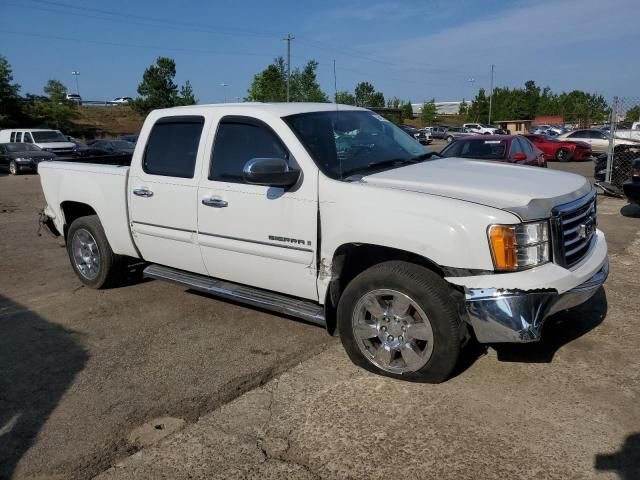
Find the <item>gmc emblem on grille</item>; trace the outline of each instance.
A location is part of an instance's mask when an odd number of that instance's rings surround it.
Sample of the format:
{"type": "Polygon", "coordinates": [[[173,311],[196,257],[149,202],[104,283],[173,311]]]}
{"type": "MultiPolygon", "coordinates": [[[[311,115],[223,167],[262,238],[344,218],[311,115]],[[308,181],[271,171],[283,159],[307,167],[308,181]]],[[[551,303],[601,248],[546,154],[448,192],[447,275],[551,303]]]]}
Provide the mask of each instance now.
{"type": "Polygon", "coordinates": [[[595,226],[593,220],[592,220],[580,225],[578,230],[578,234],[579,238],[584,239],[585,239],[591,236],[595,229],[595,226]]]}

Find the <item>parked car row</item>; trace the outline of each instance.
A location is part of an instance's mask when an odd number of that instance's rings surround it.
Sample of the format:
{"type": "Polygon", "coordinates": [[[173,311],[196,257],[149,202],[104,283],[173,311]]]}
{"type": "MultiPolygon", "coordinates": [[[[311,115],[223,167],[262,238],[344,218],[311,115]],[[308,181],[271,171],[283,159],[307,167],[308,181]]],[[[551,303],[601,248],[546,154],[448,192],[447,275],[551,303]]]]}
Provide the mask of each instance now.
{"type": "MultiPolygon", "coordinates": [[[[117,105],[124,104],[128,104],[133,101],[133,97],[117,97],[110,101],[111,102],[106,101],[103,103],[108,104],[117,105]]],[[[66,100],[77,104],[82,106],[83,102],[82,97],[78,94],[70,93],[66,95],[66,100]]],[[[87,103],[98,103],[102,104],[102,101],[98,102],[91,101],[87,103]]]]}
{"type": "MultiPolygon", "coordinates": [[[[58,130],[44,129],[6,129],[0,131],[0,168],[8,169],[11,174],[16,175],[28,171],[36,171],[39,163],[46,160],[65,159],[69,160],[78,159],[85,160],[90,157],[102,157],[111,156],[130,157],[133,153],[138,136],[130,134],[124,136],[119,140],[94,140],[86,144],[71,136],[66,136],[58,130]]],[[[126,162],[126,158],[113,161],[119,163],[126,162]]]]}
{"type": "Polygon", "coordinates": [[[432,137],[430,133],[424,129],[418,129],[414,127],[407,125],[402,124],[398,126],[402,129],[402,130],[408,134],[413,137],[421,143],[427,145],[432,143],[432,137]]]}

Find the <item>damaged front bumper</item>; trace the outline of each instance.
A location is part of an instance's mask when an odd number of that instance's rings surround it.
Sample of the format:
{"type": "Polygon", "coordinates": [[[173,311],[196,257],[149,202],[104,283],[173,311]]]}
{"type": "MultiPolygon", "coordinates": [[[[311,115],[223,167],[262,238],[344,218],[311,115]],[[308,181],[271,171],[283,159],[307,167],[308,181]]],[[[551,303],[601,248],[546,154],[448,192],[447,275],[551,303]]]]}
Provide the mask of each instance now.
{"type": "Polygon", "coordinates": [[[527,291],[491,288],[465,288],[466,298],[465,304],[468,320],[480,343],[531,342],[539,340],[544,322],[550,315],[579,305],[591,298],[604,283],[610,269],[606,258],[599,270],[590,278],[579,285],[561,294],[554,290],[541,290],[527,291]]]}

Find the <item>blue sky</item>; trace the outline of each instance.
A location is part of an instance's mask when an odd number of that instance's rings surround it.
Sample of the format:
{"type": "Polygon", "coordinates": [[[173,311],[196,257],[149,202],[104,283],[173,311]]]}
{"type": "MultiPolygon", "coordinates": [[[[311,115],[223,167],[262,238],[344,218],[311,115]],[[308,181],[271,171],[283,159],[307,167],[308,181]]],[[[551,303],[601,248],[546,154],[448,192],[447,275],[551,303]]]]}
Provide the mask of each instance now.
{"type": "Polygon", "coordinates": [[[614,95],[640,98],[640,0],[522,0],[325,1],[185,0],[179,2],[164,0],[0,0],[0,54],[6,56],[13,67],[15,80],[22,85],[22,93],[41,93],[47,78],[59,79],[75,92],[72,70],[80,71],[80,93],[85,99],[104,100],[120,96],[134,96],[144,70],[159,54],[176,59],[178,84],[189,78],[201,103],[228,101],[244,96],[254,74],[271,62],[276,55],[286,55],[286,45],[282,38],[289,32],[296,37],[292,45],[292,67],[301,66],[311,57],[320,62],[318,75],[321,86],[331,96],[333,92],[333,59],[336,63],[338,90],[352,90],[357,82],[367,79],[388,98],[395,96],[417,102],[434,97],[439,101],[471,98],[479,87],[489,87],[489,64],[495,64],[495,86],[522,86],[529,78],[556,91],[579,89],[600,93],[609,99],[614,95]]]}

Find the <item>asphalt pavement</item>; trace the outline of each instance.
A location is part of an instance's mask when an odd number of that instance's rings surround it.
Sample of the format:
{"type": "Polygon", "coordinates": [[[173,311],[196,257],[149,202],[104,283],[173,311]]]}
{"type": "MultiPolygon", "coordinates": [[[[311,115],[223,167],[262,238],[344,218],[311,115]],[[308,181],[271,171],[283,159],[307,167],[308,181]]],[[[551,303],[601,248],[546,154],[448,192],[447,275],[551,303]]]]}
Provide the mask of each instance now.
{"type": "MultiPolygon", "coordinates": [[[[37,175],[0,176],[0,478],[85,479],[104,472],[105,478],[378,478],[394,476],[405,478],[640,478],[639,350],[638,265],[640,258],[640,210],[616,199],[601,199],[599,220],[610,245],[612,271],[608,284],[589,304],[558,319],[545,343],[497,349],[469,347],[454,378],[440,386],[408,384],[375,376],[351,366],[336,338],[328,337],[323,329],[298,321],[200,295],[179,286],[156,281],[140,282],[121,288],[97,291],[82,287],[72,271],[61,241],[37,234],[37,212],[44,204],[37,175]]],[[[589,175],[593,165],[589,163],[551,165],[589,175]]]]}

